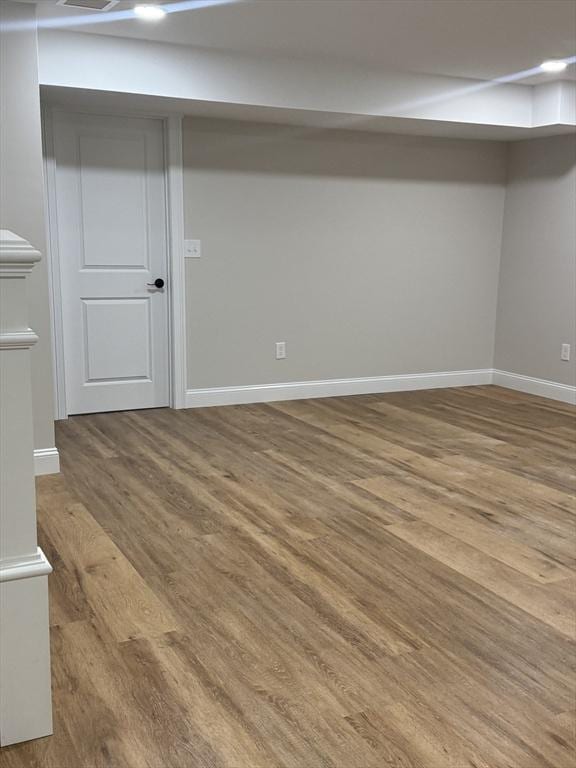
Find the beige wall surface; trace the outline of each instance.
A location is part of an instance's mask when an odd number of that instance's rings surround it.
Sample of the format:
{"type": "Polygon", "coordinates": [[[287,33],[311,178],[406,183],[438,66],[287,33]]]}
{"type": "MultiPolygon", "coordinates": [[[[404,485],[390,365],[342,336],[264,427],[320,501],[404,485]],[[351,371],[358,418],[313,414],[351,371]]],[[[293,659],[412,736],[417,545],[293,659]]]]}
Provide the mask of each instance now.
{"type": "Polygon", "coordinates": [[[502,370],[570,385],[576,385],[576,141],[572,135],[514,143],[509,146],[509,163],[499,291],[495,367],[502,370]],[[571,344],[572,358],[570,362],[561,361],[560,355],[562,342],[571,344]]]}
{"type": "Polygon", "coordinates": [[[30,241],[43,255],[43,261],[36,266],[27,282],[31,324],[41,339],[32,350],[32,381],[34,412],[34,440],[36,449],[54,447],[54,414],[51,366],[51,340],[46,259],[43,171],[39,91],[38,86],[36,31],[34,27],[35,6],[2,1],[0,5],[1,22],[19,20],[32,24],[22,31],[1,32],[0,50],[0,228],[8,229],[30,241]]]}
{"type": "MultiPolygon", "coordinates": [[[[536,140],[509,145],[510,173],[503,228],[507,146],[498,143],[384,135],[347,131],[323,132],[240,122],[187,119],[184,125],[185,200],[186,237],[202,239],[203,257],[186,262],[188,387],[195,388],[488,368],[493,367],[496,336],[496,368],[569,384],[574,382],[575,188],[575,149],[571,137],[536,140]],[[274,342],[287,341],[288,359],[275,361],[274,342]],[[560,362],[560,343],[572,343],[572,363],[560,362]]],[[[2,40],[2,184],[1,227],[15,230],[45,252],[40,128],[33,31],[2,40]]],[[[54,445],[48,285],[45,261],[30,278],[32,323],[42,339],[33,353],[36,448],[54,445]]],[[[3,3],[2,14],[31,15],[30,6],[3,3]]]]}
{"type": "Polygon", "coordinates": [[[498,143],[379,135],[355,132],[318,132],[260,124],[189,119],[184,122],[185,237],[202,239],[202,258],[186,261],[188,388],[192,388],[492,368],[505,180],[505,146],[498,143]],[[288,359],[276,361],[274,342],[287,341],[288,359]]]}

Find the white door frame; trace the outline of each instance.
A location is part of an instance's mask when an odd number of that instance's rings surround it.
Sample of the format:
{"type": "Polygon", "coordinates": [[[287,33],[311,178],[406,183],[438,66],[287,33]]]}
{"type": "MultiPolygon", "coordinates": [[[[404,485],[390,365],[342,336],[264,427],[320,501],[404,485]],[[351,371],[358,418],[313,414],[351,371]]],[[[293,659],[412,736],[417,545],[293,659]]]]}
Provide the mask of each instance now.
{"type": "Polygon", "coordinates": [[[168,287],[169,313],[169,355],[170,407],[177,409],[184,408],[186,404],[186,329],[185,306],[184,225],[182,138],[182,115],[151,115],[134,112],[88,109],[64,109],[46,106],[42,109],[43,117],[44,158],[45,170],[45,200],[47,215],[47,260],[49,280],[49,297],[51,320],[54,386],[55,396],[55,419],[60,420],[67,418],[63,320],[62,313],[61,265],[58,241],[58,216],[56,192],[56,165],[54,155],[54,131],[53,118],[56,113],[71,114],[97,114],[102,116],[129,117],[148,117],[161,120],[163,124],[165,165],[168,287]]]}

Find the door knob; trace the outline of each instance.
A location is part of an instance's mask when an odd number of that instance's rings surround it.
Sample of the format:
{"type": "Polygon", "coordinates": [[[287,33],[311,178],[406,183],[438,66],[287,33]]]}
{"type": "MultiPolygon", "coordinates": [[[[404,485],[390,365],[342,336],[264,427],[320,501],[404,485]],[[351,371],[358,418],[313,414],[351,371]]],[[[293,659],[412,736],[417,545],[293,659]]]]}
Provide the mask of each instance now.
{"type": "Polygon", "coordinates": [[[163,288],[165,284],[165,283],[164,279],[160,278],[156,278],[153,283],[147,283],[148,286],[153,286],[159,289],[163,288]]]}

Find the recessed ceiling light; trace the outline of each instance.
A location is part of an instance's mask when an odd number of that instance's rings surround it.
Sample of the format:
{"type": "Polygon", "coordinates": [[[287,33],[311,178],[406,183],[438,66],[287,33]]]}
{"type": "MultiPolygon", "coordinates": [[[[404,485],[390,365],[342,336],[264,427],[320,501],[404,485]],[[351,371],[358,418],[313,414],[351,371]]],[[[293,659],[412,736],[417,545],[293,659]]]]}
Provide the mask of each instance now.
{"type": "Polygon", "coordinates": [[[155,21],[163,19],[166,15],[166,11],[160,7],[156,5],[144,4],[146,5],[138,5],[134,7],[134,12],[137,17],[149,21],[155,21]]]}
{"type": "Polygon", "coordinates": [[[566,61],[560,60],[547,60],[540,65],[540,69],[545,72],[552,73],[556,73],[564,71],[568,65],[566,61]]]}

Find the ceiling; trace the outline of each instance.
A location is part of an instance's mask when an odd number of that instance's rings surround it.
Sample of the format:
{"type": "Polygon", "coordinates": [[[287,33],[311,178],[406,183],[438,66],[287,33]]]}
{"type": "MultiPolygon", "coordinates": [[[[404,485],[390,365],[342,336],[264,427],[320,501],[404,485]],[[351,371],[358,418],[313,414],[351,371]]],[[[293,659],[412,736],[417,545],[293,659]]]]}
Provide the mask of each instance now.
{"type": "MultiPolygon", "coordinates": [[[[56,5],[56,0],[42,0],[38,3],[40,23],[53,25],[60,18],[70,30],[152,40],[255,54],[272,53],[283,56],[348,61],[383,70],[407,71],[484,79],[492,79],[531,69],[547,58],[564,58],[576,55],[576,0],[233,0],[229,3],[170,13],[162,22],[154,23],[133,19],[115,20],[115,12],[130,9],[135,3],[124,0],[110,12],[76,11],[56,5]]],[[[561,76],[576,79],[576,65],[561,76]]],[[[170,2],[167,7],[190,6],[190,2],[170,2]]],[[[540,75],[527,82],[537,82],[550,76],[540,75]]]]}

